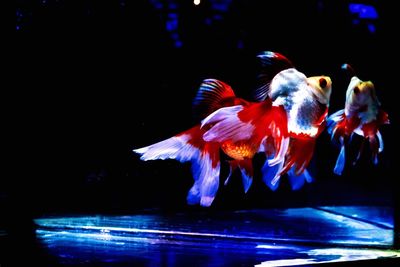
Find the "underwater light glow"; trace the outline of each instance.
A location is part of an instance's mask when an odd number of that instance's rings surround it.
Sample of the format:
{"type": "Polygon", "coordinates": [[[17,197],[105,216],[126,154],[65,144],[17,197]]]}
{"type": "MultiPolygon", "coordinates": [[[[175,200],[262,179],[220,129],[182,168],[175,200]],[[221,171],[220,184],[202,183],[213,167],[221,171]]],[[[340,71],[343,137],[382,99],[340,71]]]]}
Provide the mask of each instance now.
{"type": "Polygon", "coordinates": [[[362,4],[356,3],[350,3],[349,6],[349,11],[353,14],[358,14],[358,17],[361,19],[376,19],[378,18],[378,14],[375,8],[371,5],[362,4]]]}
{"type": "Polygon", "coordinates": [[[200,4],[200,0],[195,0],[193,1],[194,5],[199,5],[200,4]]]}

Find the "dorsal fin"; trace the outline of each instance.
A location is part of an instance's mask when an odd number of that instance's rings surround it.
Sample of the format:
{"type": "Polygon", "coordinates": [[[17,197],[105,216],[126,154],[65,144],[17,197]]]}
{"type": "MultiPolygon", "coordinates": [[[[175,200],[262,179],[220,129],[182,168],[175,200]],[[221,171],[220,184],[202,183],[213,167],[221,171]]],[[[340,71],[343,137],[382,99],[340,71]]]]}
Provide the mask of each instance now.
{"type": "Polygon", "coordinates": [[[356,73],[354,69],[350,64],[346,63],[345,63],[341,65],[341,69],[343,72],[345,79],[350,81],[352,78],[353,77],[357,77],[356,73]]]}
{"type": "Polygon", "coordinates": [[[198,91],[196,96],[193,101],[193,108],[194,116],[199,119],[203,119],[216,110],[223,106],[223,101],[229,98],[234,98],[235,96],[234,92],[231,87],[227,84],[223,82],[216,79],[205,79],[201,84],[198,91]]]}
{"type": "Polygon", "coordinates": [[[343,64],[342,64],[341,68],[342,70],[347,72],[348,75],[350,75],[350,77],[356,76],[355,70],[353,68],[350,64],[346,63],[345,63],[343,64]]]}
{"type": "Polygon", "coordinates": [[[276,52],[269,51],[265,51],[257,55],[261,66],[260,71],[257,77],[258,82],[257,89],[253,93],[253,99],[256,101],[264,101],[267,97],[269,85],[274,76],[283,70],[294,67],[291,61],[281,54],[276,52]]]}

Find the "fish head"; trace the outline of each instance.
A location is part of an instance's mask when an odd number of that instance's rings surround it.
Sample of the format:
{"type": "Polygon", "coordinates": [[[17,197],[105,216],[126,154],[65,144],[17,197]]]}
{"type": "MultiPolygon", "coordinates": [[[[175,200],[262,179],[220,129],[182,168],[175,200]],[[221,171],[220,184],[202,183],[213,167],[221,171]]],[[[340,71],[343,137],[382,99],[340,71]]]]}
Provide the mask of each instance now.
{"type": "Polygon", "coordinates": [[[309,77],[307,78],[307,82],[308,86],[314,95],[315,95],[318,102],[325,105],[329,105],[330,95],[331,97],[332,83],[330,76],[326,76],[322,75],[324,76],[315,76],[309,77]]]}
{"type": "Polygon", "coordinates": [[[355,109],[359,109],[363,107],[367,107],[373,105],[380,106],[379,102],[377,98],[374,84],[370,81],[361,81],[358,77],[354,76],[351,80],[347,89],[346,94],[346,104],[347,108],[355,109]]]}

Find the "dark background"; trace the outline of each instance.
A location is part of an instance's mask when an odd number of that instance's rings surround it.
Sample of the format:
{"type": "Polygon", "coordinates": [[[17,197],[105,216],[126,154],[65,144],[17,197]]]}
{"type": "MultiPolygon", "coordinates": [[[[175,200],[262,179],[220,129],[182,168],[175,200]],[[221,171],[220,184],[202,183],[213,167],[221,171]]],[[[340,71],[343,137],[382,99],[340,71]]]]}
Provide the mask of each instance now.
{"type": "Polygon", "coordinates": [[[392,124],[381,127],[386,144],[379,166],[373,166],[366,155],[356,167],[348,166],[341,177],[331,175],[338,150],[330,141],[326,131],[321,135],[310,170],[317,177],[316,184],[294,193],[282,186],[278,192],[272,192],[255,178],[255,184],[246,196],[241,191],[239,177],[226,187],[222,187],[215,206],[239,208],[287,203],[304,205],[314,201],[365,202],[373,204],[375,200],[355,198],[350,194],[338,199],[346,184],[355,190],[378,191],[390,187],[393,144],[394,110],[395,101],[390,92],[394,84],[388,63],[391,59],[390,47],[392,34],[386,7],[382,1],[361,2],[375,7],[379,15],[378,19],[361,19],[349,11],[349,1],[299,1],[295,3],[282,1],[203,1],[198,7],[189,1],[95,1],[17,1],[16,59],[18,104],[23,111],[17,121],[19,131],[16,173],[18,178],[6,179],[4,198],[23,200],[32,212],[108,212],[160,207],[171,209],[186,207],[185,198],[192,181],[189,165],[173,161],[141,162],[131,151],[167,138],[196,124],[190,104],[204,78],[217,78],[229,83],[240,97],[248,98],[255,85],[257,70],[256,54],[264,50],[278,51],[291,59],[300,71],[309,76],[325,74],[331,76],[333,83],[330,113],[343,108],[348,79],[340,70],[340,65],[345,62],[351,63],[362,79],[374,81],[384,109],[389,113],[392,124]],[[320,200],[318,187],[325,182],[335,188],[331,199],[324,193],[320,200]],[[374,32],[368,31],[368,23],[376,27],[374,32]],[[224,10],[215,3],[225,3],[224,10]]]}
{"type": "MultiPolygon", "coordinates": [[[[237,209],[318,205],[393,205],[395,150],[397,122],[396,98],[392,95],[397,86],[397,77],[392,66],[397,54],[393,41],[395,10],[387,1],[234,1],[202,1],[198,7],[190,1],[119,1],[115,0],[101,1],[26,1],[18,0],[15,45],[15,91],[18,112],[12,128],[17,130],[12,157],[14,162],[11,173],[2,179],[1,196],[7,212],[20,221],[16,228],[31,224],[31,219],[45,214],[108,213],[122,214],[155,209],[161,212],[203,210],[237,209]],[[144,162],[132,153],[132,149],[152,144],[172,136],[196,124],[190,104],[202,80],[208,78],[217,78],[230,84],[239,97],[248,98],[255,85],[257,70],[256,54],[265,50],[277,51],[285,55],[307,76],[328,75],[334,80],[329,114],[343,107],[349,79],[340,70],[341,63],[351,63],[361,79],[373,81],[384,110],[389,113],[391,124],[381,127],[386,149],[379,155],[380,163],[374,167],[367,152],[356,166],[348,164],[342,177],[331,173],[339,151],[331,142],[327,132],[321,134],[309,169],[316,181],[295,192],[291,191],[284,177],[278,191],[272,192],[262,182],[259,175],[262,160],[256,156],[254,182],[247,195],[243,193],[240,177],[237,173],[228,186],[221,186],[212,207],[204,208],[186,205],[186,195],[193,182],[189,165],[172,160],[144,162]],[[349,11],[349,2],[373,5],[379,16],[375,19],[361,18],[349,11]]],[[[354,139],[355,148],[360,139],[354,139]]],[[[221,173],[226,174],[226,164],[221,173]]],[[[349,154],[355,156],[356,149],[349,154]]]]}

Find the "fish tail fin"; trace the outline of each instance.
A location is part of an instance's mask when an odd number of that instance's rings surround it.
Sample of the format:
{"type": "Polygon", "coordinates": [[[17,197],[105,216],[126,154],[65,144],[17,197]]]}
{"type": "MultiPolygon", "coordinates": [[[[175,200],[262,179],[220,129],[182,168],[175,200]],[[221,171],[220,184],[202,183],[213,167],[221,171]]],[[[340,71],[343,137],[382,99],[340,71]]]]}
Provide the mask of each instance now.
{"type": "Polygon", "coordinates": [[[199,204],[207,207],[211,205],[217,192],[219,185],[220,164],[219,155],[219,144],[206,142],[202,138],[204,131],[199,125],[172,137],[149,146],[132,150],[141,156],[140,159],[145,161],[150,160],[157,160],[174,159],[183,162],[192,162],[192,173],[195,181],[187,196],[187,200],[188,204],[199,204]]]}
{"type": "Polygon", "coordinates": [[[326,128],[327,126],[327,132],[331,135],[331,139],[337,141],[338,141],[338,136],[342,135],[344,132],[345,122],[345,118],[344,109],[342,109],[330,115],[327,119],[327,123],[326,128]]]}
{"type": "Polygon", "coordinates": [[[235,169],[239,168],[242,176],[242,181],[245,194],[246,193],[247,193],[252,183],[254,174],[252,163],[253,162],[249,159],[245,159],[241,160],[230,160],[229,162],[230,168],[230,172],[228,176],[225,181],[225,185],[227,184],[235,169]]]}
{"type": "Polygon", "coordinates": [[[302,188],[306,182],[310,184],[313,180],[312,176],[311,176],[307,170],[308,169],[304,169],[304,171],[299,174],[296,174],[296,173],[293,167],[287,172],[289,180],[292,190],[298,190],[302,188]]]}
{"type": "Polygon", "coordinates": [[[254,174],[252,163],[251,159],[243,159],[245,160],[241,160],[238,162],[238,166],[241,172],[242,176],[242,181],[244,189],[244,192],[247,193],[252,183],[254,174]]]}
{"type": "Polygon", "coordinates": [[[262,168],[262,173],[263,181],[271,190],[275,191],[279,186],[280,177],[283,173],[283,167],[285,162],[285,158],[289,148],[290,142],[290,138],[288,134],[287,125],[287,116],[285,111],[282,106],[276,107],[273,106],[270,114],[272,118],[268,118],[269,123],[267,124],[270,131],[270,135],[264,140],[263,145],[264,151],[267,157],[267,158],[262,168]]]}
{"type": "Polygon", "coordinates": [[[354,69],[350,64],[346,63],[345,63],[341,65],[341,69],[347,73],[345,74],[347,74],[351,77],[356,76],[356,73],[354,69]]]}
{"type": "Polygon", "coordinates": [[[229,160],[229,169],[230,167],[229,173],[225,180],[224,185],[226,186],[228,184],[233,173],[236,169],[238,167],[237,162],[238,164],[237,160],[229,160]]]}
{"type": "Polygon", "coordinates": [[[315,144],[315,138],[296,138],[291,140],[288,152],[285,160],[285,164],[281,172],[281,175],[286,174],[292,167],[294,172],[297,176],[303,173],[307,167],[313,155],[315,144]]]}
{"type": "Polygon", "coordinates": [[[187,200],[188,204],[192,205],[199,204],[205,207],[210,207],[217,193],[219,186],[220,166],[219,149],[219,145],[215,143],[206,143],[199,157],[192,159],[192,171],[193,177],[195,181],[192,187],[189,191],[187,196],[187,200]]]}
{"type": "Polygon", "coordinates": [[[257,55],[257,60],[258,58],[261,66],[259,74],[257,78],[259,85],[255,91],[253,92],[253,96],[254,100],[258,101],[262,101],[266,99],[268,94],[269,85],[274,76],[283,70],[294,67],[291,61],[281,54],[276,52],[268,51],[264,51],[257,55]]]}
{"type": "Polygon", "coordinates": [[[377,118],[378,124],[379,125],[386,124],[390,124],[389,116],[388,113],[382,110],[379,110],[377,118]]]}
{"type": "Polygon", "coordinates": [[[373,162],[376,166],[378,163],[378,155],[380,146],[379,139],[376,134],[372,136],[370,136],[369,139],[370,148],[372,152],[372,156],[373,162]]]}
{"type": "MultiPolygon", "coordinates": [[[[377,121],[377,122],[379,126],[385,124],[390,124],[389,116],[388,115],[385,111],[381,110],[379,110],[377,121]]],[[[378,147],[378,152],[376,153],[380,153],[383,151],[384,147],[384,142],[381,134],[379,130],[377,129],[376,133],[376,137],[378,141],[379,146],[378,147]]]]}
{"type": "Polygon", "coordinates": [[[284,161],[282,160],[276,164],[274,165],[270,165],[267,160],[266,160],[262,168],[262,179],[265,184],[273,191],[275,191],[279,186],[280,182],[281,172],[283,168],[284,161]]]}
{"type": "Polygon", "coordinates": [[[201,84],[197,93],[193,101],[193,105],[192,105],[194,116],[199,120],[203,119],[216,110],[224,106],[224,102],[231,98],[231,99],[235,98],[235,94],[232,88],[227,84],[219,80],[215,79],[205,79],[201,84]]]}
{"type": "Polygon", "coordinates": [[[376,120],[373,121],[369,123],[363,125],[362,128],[363,134],[366,139],[368,139],[373,160],[374,164],[378,164],[378,154],[383,151],[384,147],[383,139],[381,134],[379,130],[380,126],[384,124],[390,124],[389,118],[387,113],[383,110],[379,110],[376,120]]]}
{"type": "Polygon", "coordinates": [[[270,114],[271,118],[269,118],[270,122],[267,124],[271,132],[271,136],[274,141],[273,142],[275,148],[274,157],[268,159],[268,164],[271,166],[279,163],[284,160],[289,147],[290,139],[288,136],[288,132],[287,125],[288,125],[287,116],[286,112],[282,106],[276,107],[272,106],[270,114]]]}
{"type": "Polygon", "coordinates": [[[341,146],[339,154],[337,159],[336,162],[333,172],[337,175],[341,175],[345,166],[345,145],[342,137],[341,142],[341,146]]]}
{"type": "Polygon", "coordinates": [[[195,157],[198,157],[199,151],[199,147],[204,144],[201,144],[201,140],[197,140],[201,135],[202,131],[199,126],[195,126],[189,130],[183,132],[172,137],[148,146],[132,150],[133,152],[140,155],[140,159],[144,161],[151,160],[156,160],[175,159],[181,162],[189,161],[195,157]],[[198,144],[197,147],[189,144],[191,143],[198,144]]]}
{"type": "Polygon", "coordinates": [[[384,142],[381,134],[380,131],[377,131],[376,135],[378,139],[379,145],[378,153],[381,153],[384,149],[384,142]]]}

